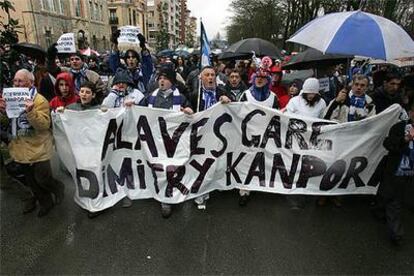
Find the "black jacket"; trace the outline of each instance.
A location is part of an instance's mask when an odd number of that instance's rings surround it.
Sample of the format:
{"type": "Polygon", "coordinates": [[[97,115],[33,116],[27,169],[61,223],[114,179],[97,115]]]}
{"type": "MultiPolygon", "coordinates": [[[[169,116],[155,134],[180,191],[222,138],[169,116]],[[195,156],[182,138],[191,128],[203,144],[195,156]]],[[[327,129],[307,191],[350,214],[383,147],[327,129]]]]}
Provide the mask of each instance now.
{"type": "Polygon", "coordinates": [[[398,104],[402,105],[403,102],[401,93],[399,92],[393,96],[385,92],[383,85],[374,91],[371,96],[375,105],[376,110],[376,114],[379,114],[393,104],[397,103],[398,104]]]}

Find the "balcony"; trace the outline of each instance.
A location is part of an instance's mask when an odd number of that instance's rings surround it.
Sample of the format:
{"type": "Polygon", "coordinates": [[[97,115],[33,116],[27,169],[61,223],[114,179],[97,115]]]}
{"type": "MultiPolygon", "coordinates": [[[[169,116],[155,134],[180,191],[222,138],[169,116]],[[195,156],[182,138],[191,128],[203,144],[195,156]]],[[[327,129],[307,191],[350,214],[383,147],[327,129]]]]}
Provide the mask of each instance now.
{"type": "Polygon", "coordinates": [[[118,25],[119,22],[118,17],[112,17],[114,18],[109,18],[109,24],[112,25],[118,25]]]}

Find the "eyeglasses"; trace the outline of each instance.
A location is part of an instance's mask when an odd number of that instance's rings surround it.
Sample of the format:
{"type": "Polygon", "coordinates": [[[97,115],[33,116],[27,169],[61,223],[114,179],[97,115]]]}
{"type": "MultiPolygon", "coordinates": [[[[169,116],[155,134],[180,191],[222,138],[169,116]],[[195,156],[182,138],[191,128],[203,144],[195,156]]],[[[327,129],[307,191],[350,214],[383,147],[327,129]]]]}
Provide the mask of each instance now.
{"type": "Polygon", "coordinates": [[[70,58],[70,61],[77,61],[82,60],[78,57],[73,57],[75,58],[70,58]]]}

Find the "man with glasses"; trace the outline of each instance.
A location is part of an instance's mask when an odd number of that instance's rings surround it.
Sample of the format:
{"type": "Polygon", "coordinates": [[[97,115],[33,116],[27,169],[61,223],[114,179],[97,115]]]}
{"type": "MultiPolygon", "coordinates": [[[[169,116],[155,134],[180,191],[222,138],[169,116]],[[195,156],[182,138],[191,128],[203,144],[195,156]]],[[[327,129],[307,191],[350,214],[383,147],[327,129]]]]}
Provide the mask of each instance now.
{"type": "MultiPolygon", "coordinates": [[[[62,201],[64,193],[64,187],[62,183],[53,178],[50,162],[53,154],[53,139],[50,127],[50,114],[48,101],[39,93],[34,85],[34,75],[26,69],[22,69],[16,72],[13,81],[13,87],[28,88],[30,93],[30,98],[25,101],[25,108],[18,118],[10,118],[11,140],[9,144],[9,151],[13,162],[8,164],[6,168],[9,174],[19,180],[32,191],[33,195],[24,199],[23,214],[35,211],[37,201],[40,206],[37,216],[42,217],[48,214],[54,205],[62,201]]],[[[4,100],[0,100],[0,112],[5,113],[7,104],[4,100]]]]}

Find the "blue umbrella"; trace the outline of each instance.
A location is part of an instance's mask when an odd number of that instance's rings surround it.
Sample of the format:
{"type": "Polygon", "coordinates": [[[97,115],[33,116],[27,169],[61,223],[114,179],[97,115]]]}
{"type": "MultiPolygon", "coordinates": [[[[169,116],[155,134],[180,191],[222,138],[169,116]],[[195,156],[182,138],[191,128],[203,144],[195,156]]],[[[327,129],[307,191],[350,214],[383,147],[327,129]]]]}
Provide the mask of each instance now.
{"type": "Polygon", "coordinates": [[[176,50],[174,53],[174,55],[186,58],[191,54],[187,51],[185,50],[176,50]]]}
{"type": "Polygon", "coordinates": [[[299,30],[287,41],[302,44],[318,50],[324,53],[335,54],[356,55],[386,60],[414,56],[414,42],[401,26],[383,17],[364,12],[359,11],[332,13],[315,19],[307,24],[299,30]]]}
{"type": "Polygon", "coordinates": [[[162,56],[168,57],[172,57],[174,54],[174,50],[169,49],[165,49],[161,51],[160,50],[157,54],[157,57],[164,57],[162,56]]]}

